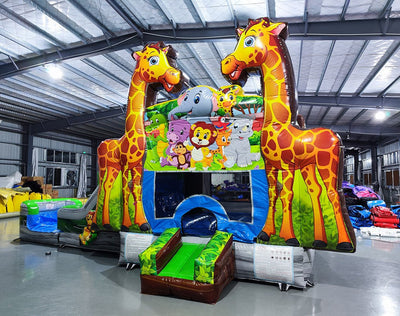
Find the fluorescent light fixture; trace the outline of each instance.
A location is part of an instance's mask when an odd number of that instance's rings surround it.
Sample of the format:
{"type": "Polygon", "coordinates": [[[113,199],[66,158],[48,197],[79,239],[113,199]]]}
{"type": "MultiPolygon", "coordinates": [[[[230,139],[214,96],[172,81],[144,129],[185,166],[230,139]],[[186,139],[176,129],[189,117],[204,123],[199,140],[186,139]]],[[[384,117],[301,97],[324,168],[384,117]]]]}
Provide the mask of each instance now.
{"type": "Polygon", "coordinates": [[[380,121],[384,121],[387,117],[388,116],[386,112],[382,110],[378,110],[375,114],[375,120],[380,121]]]}
{"type": "Polygon", "coordinates": [[[63,74],[63,72],[61,68],[56,64],[47,64],[45,67],[49,75],[54,79],[58,79],[62,78],[63,74]]]}

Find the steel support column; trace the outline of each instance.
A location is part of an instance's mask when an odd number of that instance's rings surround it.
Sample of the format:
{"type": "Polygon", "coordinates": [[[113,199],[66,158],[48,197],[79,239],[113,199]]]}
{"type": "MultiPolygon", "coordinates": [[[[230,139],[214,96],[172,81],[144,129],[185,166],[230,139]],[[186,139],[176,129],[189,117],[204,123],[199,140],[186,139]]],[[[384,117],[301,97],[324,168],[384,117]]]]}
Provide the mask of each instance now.
{"type": "Polygon", "coordinates": [[[23,142],[22,153],[21,157],[23,164],[20,168],[21,169],[20,171],[22,175],[31,176],[33,170],[32,163],[33,141],[32,125],[29,124],[24,126],[23,142]]]}

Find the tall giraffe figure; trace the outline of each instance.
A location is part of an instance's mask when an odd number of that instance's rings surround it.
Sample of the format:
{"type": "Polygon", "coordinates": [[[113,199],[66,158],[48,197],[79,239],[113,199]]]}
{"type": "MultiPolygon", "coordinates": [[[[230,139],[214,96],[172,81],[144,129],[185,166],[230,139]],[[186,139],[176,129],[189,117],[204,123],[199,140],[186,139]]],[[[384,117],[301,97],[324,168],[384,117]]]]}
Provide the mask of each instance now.
{"type": "Polygon", "coordinates": [[[346,208],[342,206],[344,199],[338,192],[341,185],[341,174],[338,178],[343,157],[341,149],[341,142],[338,136],[330,130],[322,128],[308,130],[296,128],[294,120],[297,116],[297,98],[294,82],[293,69],[285,41],[288,35],[286,23],[271,23],[268,18],[262,18],[255,20],[249,20],[248,27],[237,29],[238,41],[234,52],[221,61],[222,74],[227,75],[229,80],[235,82],[244,78],[248,69],[261,69],[264,110],[264,119],[261,136],[261,149],[265,161],[267,177],[269,186],[269,208],[266,223],[257,237],[264,241],[269,241],[271,235],[275,235],[275,216],[277,199],[281,198],[283,213],[282,223],[279,236],[285,239],[287,245],[300,246],[293,229],[292,213],[293,185],[295,170],[300,170],[311,198],[314,216],[314,237],[313,248],[326,248],[327,242],[322,209],[319,198],[322,192],[322,188],[317,179],[317,170],[320,175],[326,188],[329,199],[333,207],[338,233],[338,241],[336,249],[350,252],[355,250],[355,239],[354,232],[349,221],[346,208]],[[282,189],[278,189],[277,182],[280,171],[282,178],[282,189]]]}
{"type": "MultiPolygon", "coordinates": [[[[125,134],[119,139],[111,139],[103,141],[97,149],[100,179],[104,194],[102,216],[102,224],[106,229],[110,229],[110,211],[109,206],[111,190],[118,174],[122,171],[122,184],[123,210],[121,230],[127,231],[132,224],[129,214],[129,195],[133,194],[135,209],[134,223],[138,225],[142,231],[150,230],[150,226],[146,219],[142,202],[142,175],[146,141],[144,123],[144,109],[150,95],[155,95],[149,88],[150,84],[161,83],[169,93],[180,80],[180,71],[170,65],[170,58],[175,58],[175,52],[171,46],[166,46],[162,42],[155,44],[149,44],[140,51],[133,53],[133,57],[136,61],[136,66],[130,84],[125,123],[125,134]],[[132,176],[132,186],[129,185],[129,176],[132,176]]],[[[99,206],[99,202],[93,222],[96,224],[98,220],[97,213],[99,206]]]]}

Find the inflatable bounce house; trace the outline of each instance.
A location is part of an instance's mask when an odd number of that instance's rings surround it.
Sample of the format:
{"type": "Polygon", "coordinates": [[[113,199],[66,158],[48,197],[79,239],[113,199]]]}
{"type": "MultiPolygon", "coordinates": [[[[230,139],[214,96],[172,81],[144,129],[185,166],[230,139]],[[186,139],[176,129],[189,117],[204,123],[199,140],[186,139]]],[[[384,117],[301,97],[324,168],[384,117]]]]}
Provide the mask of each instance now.
{"type": "Polygon", "coordinates": [[[355,235],[348,216],[341,187],[343,150],[339,136],[326,128],[306,129],[297,123],[297,96],[292,65],[285,41],[288,35],[287,24],[271,22],[267,17],[249,21],[246,28],[237,28],[238,42],[234,51],[221,62],[221,70],[231,84],[217,89],[202,84],[183,91],[181,73],[175,66],[176,53],[172,47],[160,43],[146,45],[143,50],[133,54],[136,64],[129,91],[124,135],[119,139],[104,140],[97,149],[100,178],[96,210],[88,218],[88,224],[80,235],[80,246],[93,247],[117,232],[120,236],[120,264],[140,264],[142,293],[169,295],[210,303],[216,302],[222,290],[233,278],[259,280],[279,283],[281,290],[290,286],[305,287],[311,284],[311,253],[308,249],[354,252],[356,247],[355,235]],[[242,87],[250,72],[259,72],[263,95],[245,95],[242,87]],[[176,97],[171,100],[154,105],[156,91],[162,88],[176,97]]]}

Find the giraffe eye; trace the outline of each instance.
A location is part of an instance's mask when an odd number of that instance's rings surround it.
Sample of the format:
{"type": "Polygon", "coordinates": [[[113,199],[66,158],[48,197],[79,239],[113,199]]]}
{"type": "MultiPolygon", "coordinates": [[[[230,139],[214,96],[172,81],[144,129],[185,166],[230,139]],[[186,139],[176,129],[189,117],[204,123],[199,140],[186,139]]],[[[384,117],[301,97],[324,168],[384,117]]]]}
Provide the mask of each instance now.
{"type": "Polygon", "coordinates": [[[255,37],[253,36],[249,36],[245,38],[244,43],[244,47],[253,47],[255,43],[255,37]]]}
{"type": "Polygon", "coordinates": [[[149,64],[152,65],[158,65],[159,61],[159,57],[157,56],[153,56],[149,58],[149,64]]]}
{"type": "Polygon", "coordinates": [[[225,99],[224,98],[222,95],[219,99],[220,103],[221,102],[225,99]]]}
{"type": "Polygon", "coordinates": [[[229,98],[231,101],[234,99],[233,95],[230,95],[229,98]]]}

